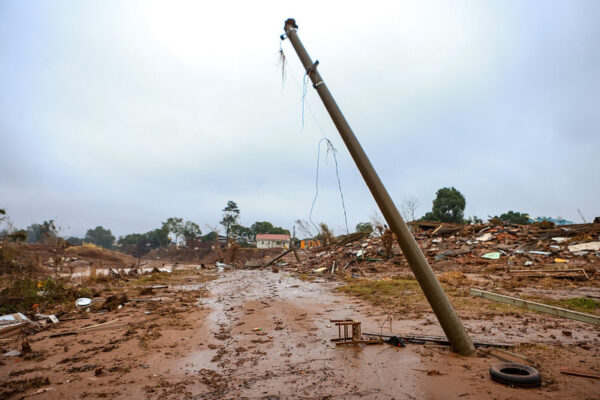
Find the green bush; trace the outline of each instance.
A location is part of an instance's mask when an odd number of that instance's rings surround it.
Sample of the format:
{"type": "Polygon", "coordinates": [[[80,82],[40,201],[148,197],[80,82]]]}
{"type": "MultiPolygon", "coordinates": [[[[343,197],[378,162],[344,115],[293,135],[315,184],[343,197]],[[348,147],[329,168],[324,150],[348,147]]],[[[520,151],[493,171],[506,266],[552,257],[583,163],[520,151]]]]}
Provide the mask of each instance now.
{"type": "Polygon", "coordinates": [[[47,307],[59,304],[64,304],[73,305],[76,298],[89,296],[89,290],[72,288],[59,281],[50,278],[40,281],[27,277],[23,278],[14,278],[9,286],[0,291],[0,314],[5,314],[31,311],[33,305],[38,304],[43,307],[47,307]]]}

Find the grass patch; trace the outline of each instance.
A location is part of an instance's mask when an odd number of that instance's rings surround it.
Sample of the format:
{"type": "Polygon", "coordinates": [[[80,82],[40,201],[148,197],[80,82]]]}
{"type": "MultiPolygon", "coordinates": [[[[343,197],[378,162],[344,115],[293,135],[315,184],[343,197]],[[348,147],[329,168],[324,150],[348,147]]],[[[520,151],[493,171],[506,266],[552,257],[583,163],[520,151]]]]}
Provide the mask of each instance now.
{"type": "Polygon", "coordinates": [[[50,278],[43,280],[38,280],[27,277],[23,278],[14,278],[9,285],[0,291],[0,314],[5,314],[30,311],[35,304],[46,307],[62,304],[68,307],[74,307],[74,301],[79,297],[85,297],[89,292],[74,288],[67,285],[61,281],[50,278]]]}
{"type": "Polygon", "coordinates": [[[600,301],[595,300],[590,298],[582,297],[578,297],[576,298],[570,298],[557,300],[553,299],[543,298],[536,298],[530,300],[554,306],[564,308],[571,310],[585,313],[596,314],[600,314],[600,301]]]}
{"type": "Polygon", "coordinates": [[[152,283],[168,281],[170,279],[170,275],[172,275],[168,272],[163,271],[159,272],[154,272],[137,280],[136,282],[141,284],[146,283],[148,283],[152,282],[152,283]]]}
{"type": "Polygon", "coordinates": [[[595,300],[590,298],[582,297],[578,298],[572,298],[561,300],[561,302],[565,308],[571,308],[578,311],[585,312],[592,312],[600,310],[600,301],[595,300]]]}
{"type": "Polygon", "coordinates": [[[297,276],[297,278],[303,281],[312,281],[316,278],[314,276],[306,274],[307,273],[302,273],[297,276]]]}
{"type": "Polygon", "coordinates": [[[402,277],[393,277],[391,278],[377,280],[355,279],[348,280],[348,284],[337,288],[337,291],[362,298],[376,305],[383,305],[388,310],[392,312],[406,312],[413,311],[422,312],[429,306],[416,280],[402,277]]]}

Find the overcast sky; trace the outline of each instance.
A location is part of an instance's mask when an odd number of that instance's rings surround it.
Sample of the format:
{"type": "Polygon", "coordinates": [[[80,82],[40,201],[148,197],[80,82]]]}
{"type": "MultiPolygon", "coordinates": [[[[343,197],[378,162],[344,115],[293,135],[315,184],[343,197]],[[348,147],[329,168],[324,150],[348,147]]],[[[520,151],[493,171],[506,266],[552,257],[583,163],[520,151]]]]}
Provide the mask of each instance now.
{"type": "MultiPolygon", "coordinates": [[[[205,230],[217,225],[227,200],[237,201],[244,226],[263,219],[291,230],[294,219],[307,219],[314,193],[318,140],[327,135],[336,147],[350,228],[369,219],[378,209],[314,90],[309,84],[302,127],[302,67],[288,40],[282,43],[287,60],[286,81],[282,82],[278,48],[285,18],[296,17],[300,37],[313,59],[320,60],[319,70],[396,203],[411,195],[419,199],[418,217],[430,210],[435,191],[453,185],[467,197],[466,215],[484,217],[512,210],[527,212],[534,216],[561,216],[579,223],[578,207],[589,221],[600,214],[600,3],[596,1],[337,1],[268,2],[136,1],[37,1],[1,0],[0,5],[0,204],[19,228],[54,218],[65,235],[84,235],[86,230],[101,224],[118,235],[155,229],[171,215],[193,220],[205,230]]],[[[328,223],[338,235],[345,232],[333,158],[322,148],[319,194],[312,219],[328,223]]]]}

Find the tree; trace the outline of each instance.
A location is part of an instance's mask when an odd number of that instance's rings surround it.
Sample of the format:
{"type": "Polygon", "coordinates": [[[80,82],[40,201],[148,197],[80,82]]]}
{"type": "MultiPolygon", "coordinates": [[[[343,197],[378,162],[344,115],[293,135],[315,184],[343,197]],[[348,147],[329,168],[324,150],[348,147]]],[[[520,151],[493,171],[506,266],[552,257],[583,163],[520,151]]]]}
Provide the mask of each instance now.
{"type": "Polygon", "coordinates": [[[509,211],[506,213],[504,213],[499,216],[492,217],[488,216],[489,220],[494,218],[499,219],[503,221],[515,224],[527,225],[531,223],[527,213],[524,213],[509,211]]]}
{"type": "Polygon", "coordinates": [[[305,238],[312,238],[315,236],[311,231],[309,225],[309,221],[299,219],[295,221],[295,223],[298,227],[298,231],[302,234],[303,234],[305,238]]]}
{"type": "Polygon", "coordinates": [[[3,240],[15,242],[22,242],[27,240],[27,232],[24,230],[20,230],[10,231],[7,229],[3,229],[0,233],[0,240],[3,240]]]}
{"type": "Polygon", "coordinates": [[[26,241],[27,237],[27,232],[24,230],[14,230],[11,222],[7,214],[5,209],[0,209],[0,226],[5,225],[7,226],[0,231],[0,241],[3,240],[15,242],[19,242],[26,241]]]}
{"type": "Polygon", "coordinates": [[[145,234],[147,241],[148,246],[152,249],[155,249],[161,247],[170,245],[169,232],[167,227],[163,224],[164,225],[160,228],[150,231],[145,234]]]}
{"type": "Polygon", "coordinates": [[[128,254],[130,254],[136,258],[141,259],[141,257],[150,251],[150,248],[148,244],[148,239],[146,234],[135,234],[129,234],[123,237],[120,237],[118,243],[122,251],[128,254]]]}
{"type": "Polygon", "coordinates": [[[236,241],[243,242],[247,243],[253,239],[254,235],[251,228],[245,227],[239,224],[236,224],[231,227],[231,231],[232,239],[233,237],[236,241]]]}
{"type": "Polygon", "coordinates": [[[322,222],[319,225],[320,232],[315,237],[315,239],[319,240],[326,244],[328,244],[332,242],[335,237],[332,230],[330,229],[326,223],[322,222]]]}
{"type": "Polygon", "coordinates": [[[167,226],[163,223],[162,227],[145,233],[144,234],[136,233],[126,235],[119,238],[118,244],[123,252],[130,254],[137,258],[140,258],[151,250],[166,246],[170,244],[169,233],[167,226]]]}
{"type": "Polygon", "coordinates": [[[86,233],[84,240],[87,242],[92,243],[96,245],[101,246],[107,249],[111,249],[115,240],[115,238],[110,230],[106,229],[101,226],[97,226],[97,227],[93,229],[89,229],[86,233]]]}
{"type": "Polygon", "coordinates": [[[415,221],[415,215],[416,209],[420,206],[420,202],[417,198],[413,196],[408,196],[410,197],[405,197],[402,203],[401,207],[401,211],[402,215],[406,221],[415,221]]]}
{"type": "Polygon", "coordinates": [[[223,210],[223,217],[220,222],[225,228],[227,237],[230,237],[231,229],[234,225],[238,224],[239,220],[240,211],[237,205],[234,201],[228,201],[226,206],[223,210]]]}
{"type": "Polygon", "coordinates": [[[84,240],[84,239],[72,236],[68,238],[67,237],[66,241],[68,245],[75,246],[80,246],[83,244],[84,240]]]}
{"type": "Polygon", "coordinates": [[[202,233],[200,228],[199,225],[191,221],[186,221],[183,225],[181,229],[181,233],[186,243],[186,245],[189,245],[189,242],[200,237],[202,233]]]}
{"type": "Polygon", "coordinates": [[[290,234],[289,230],[285,229],[281,227],[276,227],[271,223],[267,221],[258,222],[258,221],[251,225],[250,229],[253,235],[262,234],[290,234]]]}
{"type": "Polygon", "coordinates": [[[167,229],[169,233],[171,233],[174,235],[176,244],[180,244],[181,239],[185,240],[186,245],[188,245],[188,242],[197,238],[201,235],[201,230],[198,224],[191,221],[186,221],[184,222],[183,218],[172,217],[168,218],[166,222],[163,222],[163,228],[167,229]]]}
{"type": "Polygon", "coordinates": [[[274,227],[271,222],[265,221],[260,222],[258,221],[253,224],[252,224],[250,228],[252,232],[254,235],[259,234],[263,234],[270,233],[271,231],[274,227]]]}
{"type": "Polygon", "coordinates": [[[484,221],[480,218],[476,216],[472,216],[465,219],[464,222],[466,224],[472,225],[477,224],[482,224],[483,222],[484,221]]]}
{"type": "Polygon", "coordinates": [[[371,223],[367,222],[361,222],[356,225],[356,231],[359,232],[365,232],[369,234],[371,234],[374,230],[373,226],[371,223]]]}
{"type": "Polygon", "coordinates": [[[466,205],[466,201],[463,195],[458,190],[453,187],[450,188],[442,188],[437,191],[436,196],[433,202],[432,211],[425,214],[422,220],[427,220],[445,222],[463,223],[464,211],[466,205]]]}
{"type": "Polygon", "coordinates": [[[175,238],[175,243],[179,243],[179,237],[183,237],[184,223],[183,218],[172,217],[168,218],[166,222],[163,222],[163,227],[169,230],[169,232],[174,234],[175,238]]]}
{"type": "Polygon", "coordinates": [[[205,243],[211,243],[215,242],[217,237],[217,233],[214,231],[209,232],[209,233],[202,236],[201,236],[200,240],[205,243]]]}
{"type": "Polygon", "coordinates": [[[58,233],[58,229],[55,225],[54,220],[48,220],[50,221],[45,221],[41,224],[33,224],[29,226],[26,230],[27,236],[27,243],[33,243],[42,242],[46,243],[54,241],[56,238],[58,233]]]}

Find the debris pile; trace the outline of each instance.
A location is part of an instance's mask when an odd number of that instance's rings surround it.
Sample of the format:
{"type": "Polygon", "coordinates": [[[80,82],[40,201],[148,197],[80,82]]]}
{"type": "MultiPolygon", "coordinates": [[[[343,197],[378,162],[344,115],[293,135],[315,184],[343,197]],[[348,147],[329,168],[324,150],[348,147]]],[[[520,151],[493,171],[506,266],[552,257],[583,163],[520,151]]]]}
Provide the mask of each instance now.
{"type": "MultiPolygon", "coordinates": [[[[586,280],[597,274],[600,261],[600,223],[556,227],[547,224],[521,225],[504,224],[466,225],[446,224],[427,222],[414,222],[409,224],[416,239],[434,271],[449,271],[459,269],[463,272],[476,273],[498,271],[517,276],[569,278],[586,280]]],[[[337,237],[331,244],[306,251],[302,261],[298,263],[292,258],[287,258],[286,263],[304,273],[331,274],[342,271],[354,274],[363,274],[371,272],[384,272],[393,268],[409,266],[395,240],[390,250],[384,234],[370,236],[360,233],[337,237]]]]}

